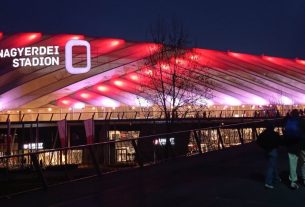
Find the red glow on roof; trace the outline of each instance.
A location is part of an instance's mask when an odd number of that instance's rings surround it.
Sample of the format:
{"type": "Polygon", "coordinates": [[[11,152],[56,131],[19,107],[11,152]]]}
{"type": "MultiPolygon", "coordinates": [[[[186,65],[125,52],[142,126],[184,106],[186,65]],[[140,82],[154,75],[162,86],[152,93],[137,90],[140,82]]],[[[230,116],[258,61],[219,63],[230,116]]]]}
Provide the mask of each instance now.
{"type": "Polygon", "coordinates": [[[189,64],[190,62],[191,61],[187,59],[187,55],[182,55],[184,56],[176,57],[172,57],[171,60],[171,64],[174,64],[170,66],[172,66],[176,65],[175,64],[182,67],[187,67],[189,64]]]}
{"type": "Polygon", "coordinates": [[[87,103],[95,102],[93,101],[100,97],[101,96],[89,90],[83,89],[78,91],[77,90],[76,94],[72,95],[72,99],[73,98],[86,102],[87,103]]]}
{"type": "Polygon", "coordinates": [[[189,55],[189,57],[190,59],[196,61],[194,60],[199,60],[199,55],[191,54],[193,55],[189,55]]]}
{"type": "MultiPolygon", "coordinates": [[[[141,74],[137,74],[133,73],[133,74],[129,74],[122,78],[117,79],[115,80],[120,81],[124,83],[124,86],[128,86],[126,87],[120,87],[120,89],[119,89],[116,87],[109,86],[111,91],[112,92],[117,91],[121,91],[122,88],[124,92],[125,91],[134,92],[138,90],[140,85],[139,86],[139,81],[140,79],[142,85],[144,81],[145,83],[145,76],[144,78],[141,74]],[[130,77],[132,77],[132,75],[134,75],[139,79],[134,80],[130,77]]],[[[114,82],[111,83],[115,86],[114,82]]]]}
{"type": "Polygon", "coordinates": [[[206,60],[207,62],[206,58],[204,58],[198,51],[197,53],[197,49],[192,49],[192,51],[187,53],[184,55],[186,60],[189,64],[192,64],[197,62],[198,63],[205,64],[206,60]]]}
{"type": "Polygon", "coordinates": [[[154,54],[160,50],[162,46],[157,44],[151,43],[139,43],[141,44],[137,44],[129,48],[130,52],[128,53],[132,54],[131,57],[136,58],[143,58],[148,56],[154,54]]]}
{"type": "Polygon", "coordinates": [[[280,65],[284,65],[287,64],[287,61],[291,62],[289,61],[292,61],[284,58],[275,57],[267,56],[262,55],[264,56],[261,57],[265,60],[274,64],[280,65]]]}
{"type": "Polygon", "coordinates": [[[170,69],[170,65],[166,63],[160,63],[160,68],[163,70],[169,70],[170,69]]]}
{"type": "Polygon", "coordinates": [[[119,42],[123,40],[114,40],[110,42],[110,45],[114,47],[119,45],[121,43],[119,42]]]}
{"type": "Polygon", "coordinates": [[[125,44],[125,40],[119,39],[112,39],[108,38],[106,39],[99,39],[91,41],[90,43],[92,47],[93,53],[94,53],[93,56],[99,55],[101,54],[105,54],[111,52],[124,46],[125,44]]]}
{"type": "Polygon", "coordinates": [[[105,92],[109,90],[108,87],[107,87],[103,85],[98,85],[97,88],[98,91],[105,92]]]}
{"type": "Polygon", "coordinates": [[[140,80],[139,79],[138,75],[134,74],[132,74],[129,76],[131,80],[136,81],[140,80]]]}
{"type": "MultiPolygon", "coordinates": [[[[127,94],[129,93],[125,92],[125,87],[124,90],[121,90],[121,88],[115,87],[114,81],[106,82],[114,85],[106,85],[107,89],[108,90],[104,92],[99,89],[105,89],[100,87],[100,86],[104,86],[105,83],[101,83],[94,86],[91,89],[93,92],[99,95],[99,97],[94,97],[96,98],[89,101],[92,102],[97,102],[98,100],[102,101],[102,103],[100,102],[96,104],[98,105],[103,105],[103,106],[107,105],[109,106],[111,104],[106,104],[105,101],[108,102],[107,99],[110,100],[108,99],[117,100],[115,101],[117,104],[117,101],[121,102],[128,105],[130,101],[130,95],[132,94],[127,94]]],[[[125,80],[117,79],[116,80],[116,81],[120,81],[125,83],[125,80]]],[[[128,88],[126,87],[127,90],[131,90],[129,89],[129,85],[128,83],[128,88]]]]}
{"type": "Polygon", "coordinates": [[[92,88],[94,92],[98,92],[98,94],[107,94],[107,96],[110,94],[114,93],[115,89],[112,86],[108,85],[103,84],[105,83],[102,83],[98,84],[92,87],[92,88]]]}
{"type": "Polygon", "coordinates": [[[49,38],[43,41],[43,45],[56,45],[61,47],[65,46],[68,41],[74,39],[81,40],[85,39],[85,36],[83,35],[67,34],[59,34],[61,35],[56,35],[49,38]]]}
{"type": "Polygon", "coordinates": [[[276,60],[274,57],[266,56],[263,55],[262,57],[263,59],[271,62],[275,62],[276,60]]]}
{"type": "Polygon", "coordinates": [[[21,33],[9,37],[4,40],[0,43],[0,47],[3,48],[4,48],[23,47],[29,45],[30,45],[40,40],[42,36],[42,34],[40,33],[21,33]]]}
{"type": "Polygon", "coordinates": [[[193,61],[199,61],[197,62],[203,65],[211,64],[211,60],[205,55],[207,55],[211,53],[209,50],[197,49],[198,48],[194,49],[193,50],[191,53],[187,54],[187,58],[192,60],[193,61]]]}
{"type": "Polygon", "coordinates": [[[116,86],[122,87],[124,84],[123,82],[119,80],[115,80],[114,83],[116,86]]]}
{"type": "Polygon", "coordinates": [[[305,65],[305,60],[296,59],[296,62],[300,64],[305,65]]]}
{"type": "Polygon", "coordinates": [[[176,58],[175,61],[176,64],[181,66],[185,66],[187,63],[187,61],[185,59],[181,58],[176,58]]]}
{"type": "Polygon", "coordinates": [[[156,44],[149,44],[148,46],[148,50],[152,53],[153,53],[157,52],[160,48],[160,45],[156,44]]]}
{"type": "Polygon", "coordinates": [[[241,58],[242,54],[240,53],[232,52],[228,52],[228,54],[229,56],[237,58],[241,58]]]}
{"type": "Polygon", "coordinates": [[[2,31],[1,33],[0,31],[0,39],[2,39],[3,35],[2,31]]]}
{"type": "Polygon", "coordinates": [[[87,99],[91,96],[87,93],[82,93],[79,95],[83,98],[87,99]]]}
{"type": "Polygon", "coordinates": [[[82,35],[74,35],[69,39],[78,40],[84,39],[84,36],[82,35]]]}
{"type": "Polygon", "coordinates": [[[28,37],[26,37],[29,41],[29,42],[33,41],[33,42],[40,39],[42,36],[42,34],[40,33],[30,33],[26,35],[28,37]]]}
{"type": "Polygon", "coordinates": [[[63,100],[60,102],[66,105],[67,105],[71,102],[68,100],[64,100],[66,99],[63,100]]]}
{"type": "Polygon", "coordinates": [[[258,56],[251,55],[242,53],[231,52],[227,52],[228,56],[244,61],[248,62],[251,61],[252,61],[256,58],[258,58],[258,56]]]}
{"type": "Polygon", "coordinates": [[[28,36],[29,41],[30,40],[33,40],[39,37],[40,35],[41,37],[41,34],[35,33],[36,34],[32,34],[28,36]]]}
{"type": "Polygon", "coordinates": [[[74,99],[69,97],[64,97],[56,101],[57,105],[60,106],[65,107],[69,107],[74,106],[72,105],[76,103],[79,102],[74,99]]]}
{"type": "Polygon", "coordinates": [[[153,73],[154,72],[150,69],[147,69],[143,72],[148,75],[152,75],[153,73]]]}

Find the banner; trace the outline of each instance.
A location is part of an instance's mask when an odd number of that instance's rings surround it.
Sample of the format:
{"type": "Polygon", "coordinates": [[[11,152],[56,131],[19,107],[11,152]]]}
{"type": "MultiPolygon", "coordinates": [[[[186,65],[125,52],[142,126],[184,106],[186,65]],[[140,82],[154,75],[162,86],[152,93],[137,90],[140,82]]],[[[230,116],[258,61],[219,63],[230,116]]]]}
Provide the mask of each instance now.
{"type": "Polygon", "coordinates": [[[84,120],[84,123],[86,135],[87,144],[93,144],[94,142],[94,120],[92,119],[86,119],[88,120],[84,120]]]}
{"type": "Polygon", "coordinates": [[[62,120],[57,122],[58,128],[59,136],[61,147],[67,147],[67,124],[66,120],[62,120]]]}

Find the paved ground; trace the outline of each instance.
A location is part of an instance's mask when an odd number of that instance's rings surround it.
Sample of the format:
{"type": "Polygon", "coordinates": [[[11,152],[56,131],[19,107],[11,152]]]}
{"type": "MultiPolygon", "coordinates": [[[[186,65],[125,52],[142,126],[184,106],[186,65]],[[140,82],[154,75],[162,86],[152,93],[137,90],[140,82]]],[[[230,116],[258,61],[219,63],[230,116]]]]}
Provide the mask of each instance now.
{"type": "Polygon", "coordinates": [[[54,206],[58,207],[71,206],[112,206],[116,207],[121,206],[157,207],[166,206],[173,206],[177,207],[182,206],[217,206],[224,207],[255,206],[278,207],[282,206],[305,207],[305,187],[303,186],[298,190],[291,190],[288,186],[287,174],[288,162],[285,150],[281,150],[280,166],[283,183],[279,183],[274,190],[267,190],[263,186],[265,162],[263,152],[254,144],[249,144],[228,149],[218,152],[211,152],[200,156],[178,159],[154,166],[146,167],[142,169],[134,169],[106,175],[101,178],[93,178],[89,180],[62,185],[50,188],[48,191],[38,191],[0,200],[0,206],[54,206]]]}

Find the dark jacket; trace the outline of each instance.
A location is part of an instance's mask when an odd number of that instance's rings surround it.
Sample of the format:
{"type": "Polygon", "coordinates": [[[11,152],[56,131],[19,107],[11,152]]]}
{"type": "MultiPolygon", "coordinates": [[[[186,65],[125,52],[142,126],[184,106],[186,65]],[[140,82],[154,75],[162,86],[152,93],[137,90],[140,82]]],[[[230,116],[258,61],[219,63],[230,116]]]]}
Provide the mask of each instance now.
{"type": "Polygon", "coordinates": [[[300,148],[301,150],[305,150],[305,120],[301,118],[300,121],[301,121],[300,126],[301,126],[302,138],[300,142],[300,148]]]}
{"type": "Polygon", "coordinates": [[[268,151],[279,147],[280,144],[281,146],[281,139],[278,133],[273,130],[275,129],[271,128],[267,128],[258,136],[257,141],[256,141],[258,145],[262,147],[263,149],[268,150],[268,151]]]}
{"type": "Polygon", "coordinates": [[[299,117],[287,117],[284,124],[284,128],[283,132],[284,136],[284,144],[286,145],[288,152],[293,154],[297,154],[301,151],[299,150],[305,150],[305,124],[304,120],[299,117]],[[296,132],[295,131],[294,136],[288,135],[286,128],[287,123],[289,119],[294,119],[298,121],[298,128],[299,128],[298,132],[296,132]]]}

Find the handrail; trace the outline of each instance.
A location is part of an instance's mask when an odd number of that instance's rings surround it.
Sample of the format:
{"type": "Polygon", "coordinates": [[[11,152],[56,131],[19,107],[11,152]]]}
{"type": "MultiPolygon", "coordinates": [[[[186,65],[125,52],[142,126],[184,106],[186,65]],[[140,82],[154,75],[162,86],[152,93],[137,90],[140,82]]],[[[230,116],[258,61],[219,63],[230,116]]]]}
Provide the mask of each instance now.
{"type": "MultiPolygon", "coordinates": [[[[112,111],[98,112],[94,111],[90,112],[67,112],[63,113],[55,112],[48,112],[14,113],[6,113],[0,114],[0,122],[6,122],[9,120],[12,122],[39,121],[57,121],[62,119],[73,120],[83,120],[87,119],[102,120],[111,120],[116,119],[120,120],[135,119],[163,119],[165,114],[161,111],[148,110],[144,111],[132,110],[134,111],[112,111]]],[[[256,117],[258,118],[263,117],[282,117],[287,114],[284,113],[278,114],[273,110],[271,114],[269,110],[264,109],[258,110],[251,110],[253,109],[245,110],[244,109],[238,110],[215,110],[209,109],[199,111],[195,110],[189,111],[190,110],[180,111],[175,116],[176,119],[181,119],[186,118],[190,119],[195,118],[201,118],[205,119],[212,118],[232,118],[249,117],[247,118],[256,117]]]]}
{"type": "MultiPolygon", "coordinates": [[[[220,128],[230,128],[235,127],[252,124],[263,123],[266,119],[265,120],[261,121],[255,121],[238,123],[223,125],[208,127],[199,128],[188,130],[184,130],[167,133],[163,133],[151,135],[142,136],[138,138],[129,138],[122,140],[114,140],[99,142],[91,144],[80,145],[68,147],[49,149],[45,150],[41,150],[34,152],[20,154],[0,156],[0,159],[5,159],[9,158],[22,156],[35,154],[39,154],[48,152],[61,151],[83,148],[100,145],[116,143],[125,142],[135,140],[151,138],[158,137],[165,137],[168,135],[178,134],[188,132],[204,130],[212,130],[220,128]]],[[[273,119],[267,119],[267,120],[271,121],[275,121],[282,120],[282,118],[275,118],[273,119]]]]}

